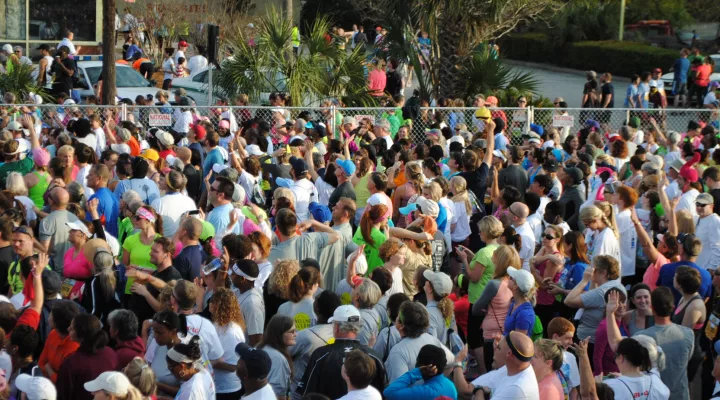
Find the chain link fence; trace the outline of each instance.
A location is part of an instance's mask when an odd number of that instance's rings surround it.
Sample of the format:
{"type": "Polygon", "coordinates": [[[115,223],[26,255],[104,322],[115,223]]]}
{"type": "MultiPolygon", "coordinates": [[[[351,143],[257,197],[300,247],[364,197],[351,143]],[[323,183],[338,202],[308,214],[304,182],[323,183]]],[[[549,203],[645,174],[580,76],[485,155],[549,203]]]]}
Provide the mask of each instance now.
{"type": "MultiPolygon", "coordinates": [[[[369,128],[384,118],[389,121],[393,138],[400,132],[415,143],[421,143],[426,139],[428,130],[438,128],[450,135],[458,133],[471,138],[483,130],[484,122],[476,116],[477,108],[420,108],[411,118],[399,108],[346,108],[332,107],[318,108],[296,107],[220,107],[196,106],[192,107],[166,106],[137,106],[123,104],[116,106],[74,105],[39,105],[17,106],[13,109],[5,108],[6,117],[15,118],[22,113],[34,113],[44,129],[65,128],[70,120],[98,115],[102,121],[131,121],[144,131],[155,127],[165,130],[187,131],[187,124],[206,120],[216,127],[224,126],[232,132],[242,127],[245,122],[252,120],[267,122],[272,130],[298,118],[325,124],[329,136],[334,138],[344,136],[361,123],[369,128]]],[[[565,131],[561,137],[577,132],[589,120],[597,121],[603,134],[615,132],[632,118],[637,117],[643,130],[650,128],[653,118],[664,131],[686,132],[689,121],[718,124],[718,112],[714,110],[698,109],[639,110],[635,109],[563,109],[530,107],[526,108],[489,108],[492,118],[501,118],[505,124],[505,131],[512,144],[523,144],[522,135],[532,131],[531,124],[539,125],[545,129],[552,128],[565,131]]]]}

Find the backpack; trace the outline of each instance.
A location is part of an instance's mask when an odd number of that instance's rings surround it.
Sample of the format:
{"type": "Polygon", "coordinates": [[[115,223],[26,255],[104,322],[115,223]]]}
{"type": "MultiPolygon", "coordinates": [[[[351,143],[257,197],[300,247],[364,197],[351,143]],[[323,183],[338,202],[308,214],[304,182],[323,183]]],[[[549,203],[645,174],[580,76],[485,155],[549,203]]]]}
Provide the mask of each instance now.
{"type": "Polygon", "coordinates": [[[534,324],[532,328],[532,332],[530,332],[530,336],[533,342],[543,337],[543,327],[541,322],[538,316],[535,316],[535,320],[534,324]]]}
{"type": "Polygon", "coordinates": [[[257,178],[254,183],[252,188],[252,192],[250,196],[251,202],[257,205],[262,207],[266,204],[266,200],[264,191],[263,191],[261,182],[261,178],[257,178]]]}

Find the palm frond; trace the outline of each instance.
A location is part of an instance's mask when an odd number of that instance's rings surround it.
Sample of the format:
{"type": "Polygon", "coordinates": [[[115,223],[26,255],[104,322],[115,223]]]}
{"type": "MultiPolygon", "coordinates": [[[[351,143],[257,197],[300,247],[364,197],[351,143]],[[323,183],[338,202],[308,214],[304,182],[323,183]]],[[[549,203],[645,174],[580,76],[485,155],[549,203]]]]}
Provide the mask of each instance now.
{"type": "Polygon", "coordinates": [[[32,75],[33,67],[25,64],[15,65],[11,72],[0,74],[0,92],[4,94],[7,93],[13,93],[17,99],[22,101],[23,99],[27,98],[28,94],[32,92],[41,96],[44,102],[54,102],[54,98],[42,88],[38,86],[32,75]]]}

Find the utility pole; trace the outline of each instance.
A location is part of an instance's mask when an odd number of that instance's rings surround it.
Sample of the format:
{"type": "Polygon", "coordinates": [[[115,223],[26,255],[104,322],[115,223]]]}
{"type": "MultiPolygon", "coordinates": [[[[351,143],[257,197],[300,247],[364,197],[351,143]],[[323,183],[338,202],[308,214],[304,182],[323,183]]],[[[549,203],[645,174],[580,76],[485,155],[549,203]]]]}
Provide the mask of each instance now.
{"type": "Polygon", "coordinates": [[[286,20],[287,20],[292,24],[294,24],[293,19],[293,1],[291,0],[283,0],[282,5],[286,20]]]}
{"type": "Polygon", "coordinates": [[[103,46],[102,77],[103,75],[102,88],[102,94],[101,103],[107,105],[114,105],[116,97],[116,79],[115,56],[115,43],[116,39],[115,22],[115,18],[116,0],[103,0],[103,30],[102,34],[103,46]]]}
{"type": "Polygon", "coordinates": [[[620,12],[619,25],[618,40],[623,42],[624,28],[625,8],[626,0],[621,0],[620,5],[620,12]]]}

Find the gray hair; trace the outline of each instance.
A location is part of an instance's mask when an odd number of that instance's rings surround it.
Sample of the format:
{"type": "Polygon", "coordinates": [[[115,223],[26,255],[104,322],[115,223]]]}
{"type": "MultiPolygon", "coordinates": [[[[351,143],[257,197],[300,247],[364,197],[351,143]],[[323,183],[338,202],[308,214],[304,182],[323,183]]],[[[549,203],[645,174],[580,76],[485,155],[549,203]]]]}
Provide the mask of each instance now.
{"type": "Polygon", "coordinates": [[[376,283],[369,279],[364,279],[362,283],[356,287],[357,303],[358,301],[357,307],[360,309],[368,309],[374,307],[378,302],[382,296],[381,291],[379,287],[376,283]]]}
{"type": "Polygon", "coordinates": [[[136,191],[132,190],[129,190],[124,192],[122,196],[122,200],[126,203],[129,204],[135,201],[140,201],[142,200],[140,196],[136,191]]]}
{"type": "Polygon", "coordinates": [[[656,368],[660,371],[664,370],[666,362],[665,355],[661,347],[657,345],[656,341],[652,337],[645,335],[636,335],[632,337],[644,347],[648,350],[650,360],[651,360],[652,367],[656,368]]]}
{"type": "Polygon", "coordinates": [[[137,337],[138,327],[139,324],[137,316],[131,311],[124,309],[115,309],[108,316],[108,323],[117,331],[118,339],[121,341],[131,340],[137,337]]]}
{"type": "Polygon", "coordinates": [[[7,177],[6,184],[6,188],[9,192],[15,196],[27,196],[28,190],[22,175],[17,172],[11,172],[7,177]]]}
{"type": "Polygon", "coordinates": [[[356,322],[336,322],[337,328],[340,331],[346,333],[355,333],[355,334],[359,333],[362,328],[362,324],[361,320],[356,322]]]}

